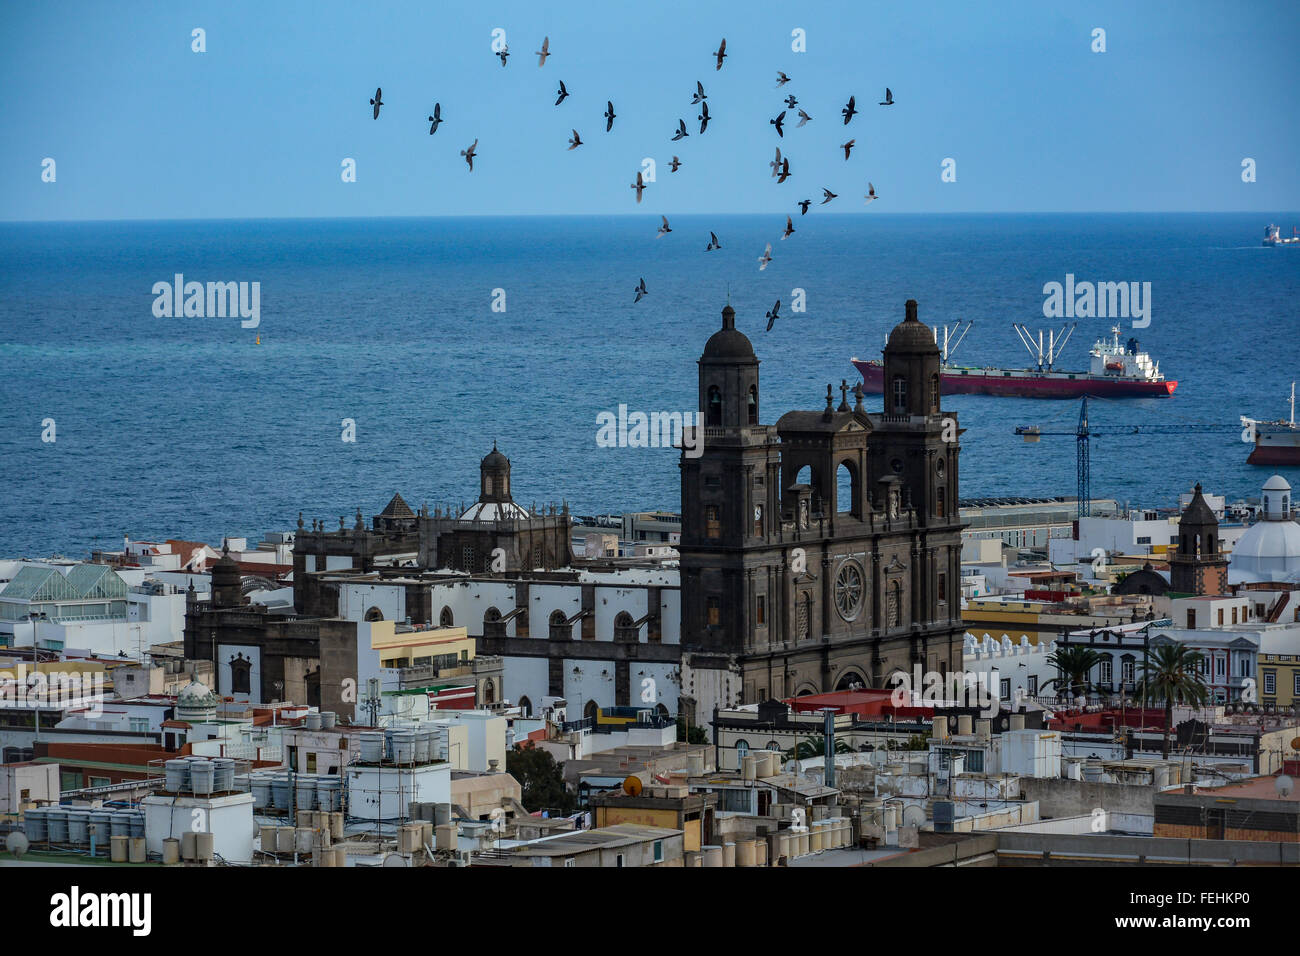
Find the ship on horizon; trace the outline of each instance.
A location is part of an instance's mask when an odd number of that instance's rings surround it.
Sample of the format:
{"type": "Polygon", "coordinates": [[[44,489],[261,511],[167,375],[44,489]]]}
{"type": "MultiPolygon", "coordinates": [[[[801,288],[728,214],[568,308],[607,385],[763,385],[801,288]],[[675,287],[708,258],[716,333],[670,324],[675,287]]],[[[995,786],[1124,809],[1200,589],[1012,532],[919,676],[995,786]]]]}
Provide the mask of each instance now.
{"type": "Polygon", "coordinates": [[[1241,415],[1241,422],[1246,430],[1242,437],[1254,436],[1254,446],[1247,460],[1249,465],[1280,465],[1295,466],[1300,465],[1300,431],[1295,422],[1295,383],[1292,381],[1290,396],[1290,419],[1273,421],[1254,420],[1241,415]]]}
{"type": "Polygon", "coordinates": [[[1293,226],[1293,235],[1284,239],[1280,235],[1280,228],[1274,224],[1270,224],[1266,227],[1263,245],[1267,247],[1283,245],[1300,245],[1300,230],[1293,226]]]}
{"type": "MultiPolygon", "coordinates": [[[[1024,325],[1012,324],[1036,364],[1032,368],[968,367],[951,364],[951,356],[973,325],[969,323],[943,327],[941,387],[944,394],[976,394],[1053,399],[1068,399],[1090,395],[1110,398],[1131,397],[1171,397],[1179,382],[1165,379],[1147,352],[1140,351],[1138,342],[1134,337],[1121,344],[1119,326],[1111,327],[1112,339],[1099,338],[1090,351],[1091,363],[1087,371],[1062,371],[1055,368],[1056,361],[1072,334],[1077,323],[1062,326],[1060,332],[1034,333],[1024,325]]],[[[878,360],[862,360],[855,357],[850,360],[863,376],[864,390],[872,395],[884,392],[884,364],[878,360]]],[[[940,331],[936,328],[933,334],[938,345],[940,331]]]]}

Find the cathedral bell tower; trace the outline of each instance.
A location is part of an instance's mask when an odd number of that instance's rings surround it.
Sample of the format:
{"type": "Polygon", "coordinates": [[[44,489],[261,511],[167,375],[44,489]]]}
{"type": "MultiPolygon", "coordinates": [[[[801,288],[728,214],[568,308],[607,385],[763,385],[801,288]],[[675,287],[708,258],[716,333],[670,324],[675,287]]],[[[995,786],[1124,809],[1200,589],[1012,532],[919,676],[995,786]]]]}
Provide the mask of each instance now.
{"type": "Polygon", "coordinates": [[[1196,483],[1192,500],[1180,517],[1177,549],[1169,558],[1171,591],[1185,594],[1215,595],[1227,593],[1227,559],[1221,551],[1218,520],[1204,498],[1201,483],[1196,483]]]}

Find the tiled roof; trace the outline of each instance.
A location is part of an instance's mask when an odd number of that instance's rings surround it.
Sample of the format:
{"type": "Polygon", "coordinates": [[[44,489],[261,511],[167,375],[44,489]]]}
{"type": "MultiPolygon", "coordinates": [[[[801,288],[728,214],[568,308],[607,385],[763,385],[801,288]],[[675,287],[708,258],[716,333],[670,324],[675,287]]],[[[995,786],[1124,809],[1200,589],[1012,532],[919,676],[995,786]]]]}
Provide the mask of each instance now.
{"type": "Polygon", "coordinates": [[[412,518],[416,517],[414,513],[407,504],[399,493],[395,493],[392,499],[381,513],[379,517],[390,518],[412,518]]]}

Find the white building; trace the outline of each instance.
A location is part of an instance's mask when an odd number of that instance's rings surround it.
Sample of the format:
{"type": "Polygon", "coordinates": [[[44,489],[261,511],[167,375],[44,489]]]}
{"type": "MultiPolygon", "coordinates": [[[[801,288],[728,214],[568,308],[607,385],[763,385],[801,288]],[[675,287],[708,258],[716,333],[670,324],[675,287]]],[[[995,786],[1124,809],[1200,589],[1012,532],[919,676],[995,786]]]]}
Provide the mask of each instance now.
{"type": "Polygon", "coordinates": [[[1229,584],[1272,582],[1300,583],[1300,526],[1291,517],[1291,486],[1283,477],[1274,475],[1263,485],[1261,519],[1242,534],[1231,554],[1228,572],[1229,584]]]}

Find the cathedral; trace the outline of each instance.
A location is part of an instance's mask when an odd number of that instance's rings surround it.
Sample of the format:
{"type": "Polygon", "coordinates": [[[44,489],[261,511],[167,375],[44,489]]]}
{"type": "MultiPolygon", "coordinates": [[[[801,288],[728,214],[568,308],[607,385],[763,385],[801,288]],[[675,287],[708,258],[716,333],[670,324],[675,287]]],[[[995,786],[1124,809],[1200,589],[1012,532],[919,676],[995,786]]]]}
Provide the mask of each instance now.
{"type": "Polygon", "coordinates": [[[722,327],[709,338],[697,366],[704,453],[680,459],[682,499],[681,572],[682,709],[706,721],[714,708],[857,687],[890,687],[890,675],[920,667],[941,674],[961,668],[963,641],[960,601],[961,522],[958,514],[959,430],[955,413],[942,411],[939,350],[931,328],[918,321],[916,301],[908,300],[904,320],[893,329],[884,351],[885,407],[881,412],[866,411],[858,388],[852,402],[842,381],[838,405],[829,384],[822,410],[785,412],[774,425],[761,423],[760,362],[729,305],[722,311],[722,327]]]}

